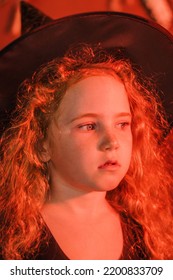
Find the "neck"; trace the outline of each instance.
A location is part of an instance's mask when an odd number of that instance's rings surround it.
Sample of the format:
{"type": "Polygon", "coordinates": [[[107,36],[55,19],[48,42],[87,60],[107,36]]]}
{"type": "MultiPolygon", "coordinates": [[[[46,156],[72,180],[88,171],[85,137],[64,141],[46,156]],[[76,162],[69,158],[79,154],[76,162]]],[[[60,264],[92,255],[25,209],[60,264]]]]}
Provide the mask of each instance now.
{"type": "Polygon", "coordinates": [[[105,197],[106,197],[106,192],[104,191],[87,191],[83,189],[76,189],[64,184],[60,184],[57,186],[51,187],[51,191],[48,198],[46,203],[45,206],[53,208],[60,209],[71,214],[75,214],[83,216],[88,215],[93,216],[93,217],[105,210],[110,208],[110,207],[105,197]]]}

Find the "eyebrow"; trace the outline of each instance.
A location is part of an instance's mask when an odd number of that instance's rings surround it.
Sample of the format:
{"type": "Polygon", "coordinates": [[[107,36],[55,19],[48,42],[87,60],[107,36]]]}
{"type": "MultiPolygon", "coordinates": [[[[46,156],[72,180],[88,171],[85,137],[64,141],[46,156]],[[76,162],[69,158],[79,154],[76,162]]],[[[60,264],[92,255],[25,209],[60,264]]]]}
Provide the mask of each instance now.
{"type": "MultiPolygon", "coordinates": [[[[100,115],[93,113],[85,113],[87,114],[83,114],[76,117],[71,120],[70,122],[73,122],[79,119],[81,119],[87,117],[97,117],[100,115]]],[[[117,118],[122,117],[130,117],[130,118],[132,117],[131,113],[125,112],[120,112],[122,113],[115,114],[116,119],[117,118]]]]}

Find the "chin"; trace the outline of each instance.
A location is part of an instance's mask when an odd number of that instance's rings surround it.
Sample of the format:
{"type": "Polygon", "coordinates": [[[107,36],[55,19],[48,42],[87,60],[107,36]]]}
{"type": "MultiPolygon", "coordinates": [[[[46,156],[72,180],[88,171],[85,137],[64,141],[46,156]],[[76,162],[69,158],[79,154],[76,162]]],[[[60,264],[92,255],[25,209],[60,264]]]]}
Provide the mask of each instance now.
{"type": "Polygon", "coordinates": [[[118,187],[118,184],[105,184],[107,185],[102,186],[104,185],[100,186],[98,186],[94,189],[97,189],[99,191],[107,191],[105,192],[110,191],[111,191],[118,187]]]}
{"type": "Polygon", "coordinates": [[[106,181],[101,183],[100,185],[100,189],[101,188],[106,191],[110,191],[113,190],[118,187],[121,180],[120,181],[110,180],[111,181],[107,180],[106,181]],[[103,184],[104,182],[104,186],[103,184]]]}

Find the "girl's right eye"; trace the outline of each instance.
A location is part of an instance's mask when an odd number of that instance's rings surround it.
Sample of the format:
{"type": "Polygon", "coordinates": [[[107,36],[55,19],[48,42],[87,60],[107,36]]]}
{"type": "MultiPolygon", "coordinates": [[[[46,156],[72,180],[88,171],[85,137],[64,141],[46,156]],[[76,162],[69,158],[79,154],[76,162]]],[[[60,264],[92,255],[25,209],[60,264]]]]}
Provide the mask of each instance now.
{"type": "Polygon", "coordinates": [[[89,123],[87,124],[79,125],[78,128],[83,131],[87,131],[85,132],[95,130],[96,126],[97,125],[93,123],[89,123]]]}

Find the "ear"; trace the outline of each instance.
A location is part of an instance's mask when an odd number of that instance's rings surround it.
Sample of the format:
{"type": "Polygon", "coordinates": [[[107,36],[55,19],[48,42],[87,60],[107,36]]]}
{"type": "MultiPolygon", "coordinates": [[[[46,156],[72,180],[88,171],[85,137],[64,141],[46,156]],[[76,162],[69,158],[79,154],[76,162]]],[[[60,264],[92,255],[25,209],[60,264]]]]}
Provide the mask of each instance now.
{"type": "Polygon", "coordinates": [[[40,153],[39,152],[40,158],[43,162],[47,162],[51,159],[50,152],[50,147],[48,141],[44,141],[41,146],[40,153]]]}

